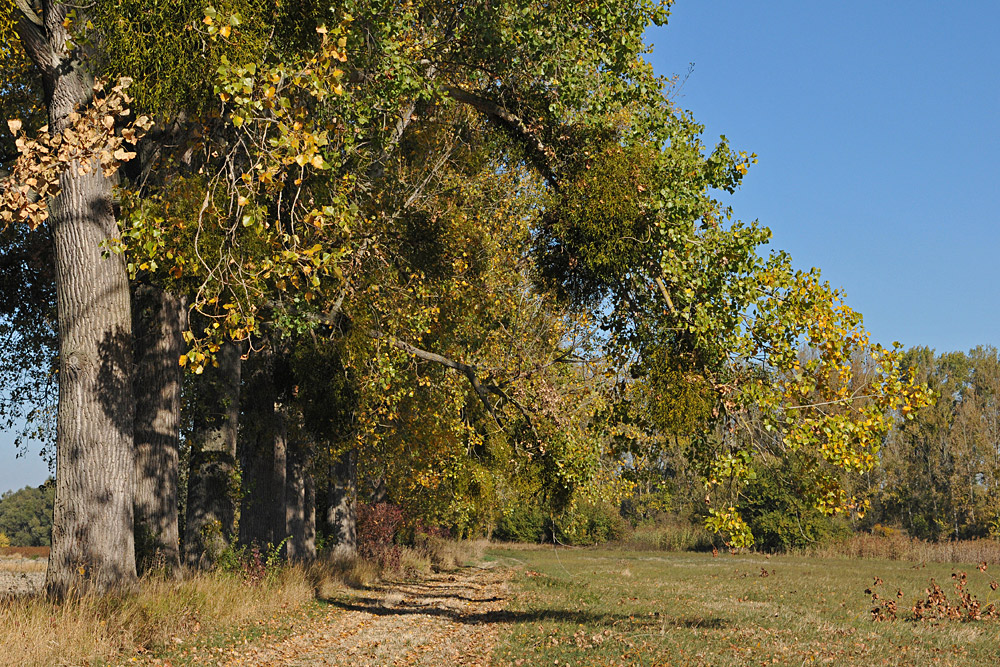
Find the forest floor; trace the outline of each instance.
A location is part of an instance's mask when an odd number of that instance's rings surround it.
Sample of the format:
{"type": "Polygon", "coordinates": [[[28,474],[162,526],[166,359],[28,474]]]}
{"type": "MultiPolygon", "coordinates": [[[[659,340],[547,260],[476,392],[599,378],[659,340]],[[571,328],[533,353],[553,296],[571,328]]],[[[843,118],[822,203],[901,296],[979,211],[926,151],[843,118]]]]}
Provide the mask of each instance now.
{"type": "Polygon", "coordinates": [[[392,665],[486,667],[498,639],[500,626],[497,622],[508,599],[508,581],[513,573],[509,568],[495,567],[495,562],[487,562],[451,572],[423,576],[417,581],[388,581],[364,590],[343,589],[324,601],[319,611],[301,619],[297,627],[284,631],[279,639],[238,643],[222,648],[210,642],[201,648],[187,647],[181,652],[146,661],[154,665],[209,665],[221,667],[316,667],[323,666],[380,667],[392,665]]]}

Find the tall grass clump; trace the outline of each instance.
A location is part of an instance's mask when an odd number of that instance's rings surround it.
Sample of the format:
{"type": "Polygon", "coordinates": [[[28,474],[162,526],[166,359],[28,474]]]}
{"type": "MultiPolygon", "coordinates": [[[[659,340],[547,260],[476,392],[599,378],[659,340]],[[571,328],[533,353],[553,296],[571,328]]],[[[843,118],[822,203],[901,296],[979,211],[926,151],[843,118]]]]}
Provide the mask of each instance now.
{"type": "Polygon", "coordinates": [[[130,592],[104,596],[87,595],[54,603],[39,595],[0,598],[0,665],[24,667],[113,663],[125,656],[160,649],[173,642],[184,641],[198,634],[240,627],[304,605],[314,598],[314,587],[304,568],[281,568],[258,583],[251,583],[238,574],[229,572],[197,573],[183,580],[155,577],[142,579],[130,592]]]}
{"type": "Polygon", "coordinates": [[[877,527],[872,533],[858,533],[846,538],[801,551],[805,554],[833,558],[874,559],[921,562],[960,563],[981,563],[1000,564],[1000,541],[992,539],[980,539],[933,542],[911,537],[899,529],[877,527]]]}
{"type": "Polygon", "coordinates": [[[632,550],[656,550],[676,552],[691,551],[709,551],[722,544],[721,539],[700,524],[678,518],[640,524],[624,539],[620,541],[621,547],[632,550]]]}

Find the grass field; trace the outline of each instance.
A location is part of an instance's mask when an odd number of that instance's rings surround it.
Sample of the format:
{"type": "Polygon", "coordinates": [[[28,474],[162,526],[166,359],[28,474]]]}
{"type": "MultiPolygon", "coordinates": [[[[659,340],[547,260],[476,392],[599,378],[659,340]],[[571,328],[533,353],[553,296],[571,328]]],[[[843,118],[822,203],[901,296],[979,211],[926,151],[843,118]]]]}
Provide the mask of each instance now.
{"type": "Polygon", "coordinates": [[[815,664],[852,665],[1000,665],[1000,620],[928,622],[914,620],[911,609],[934,577],[951,599],[956,598],[952,572],[968,572],[968,590],[984,603],[1000,601],[1000,595],[990,589],[990,582],[1000,574],[1000,564],[978,572],[976,565],[922,564],[895,561],[831,559],[802,556],[721,555],[586,549],[549,549],[491,550],[489,557],[516,567],[511,603],[503,620],[508,624],[493,661],[497,666],[548,665],[792,665],[815,664]],[[885,582],[873,589],[898,603],[900,619],[893,622],[873,622],[871,596],[865,593],[877,576],[885,582]]]}

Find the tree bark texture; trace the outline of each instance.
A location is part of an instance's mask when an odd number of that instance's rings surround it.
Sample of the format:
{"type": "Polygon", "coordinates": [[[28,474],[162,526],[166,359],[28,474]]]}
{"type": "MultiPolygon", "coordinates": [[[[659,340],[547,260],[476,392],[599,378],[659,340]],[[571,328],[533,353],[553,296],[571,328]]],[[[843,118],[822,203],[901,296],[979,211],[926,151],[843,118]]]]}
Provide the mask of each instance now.
{"type": "Polygon", "coordinates": [[[209,366],[203,374],[197,390],[196,413],[193,418],[193,425],[185,533],[185,563],[191,567],[212,568],[219,555],[232,543],[236,513],[237,474],[236,448],[239,413],[241,362],[240,345],[226,341],[217,353],[218,368],[209,366]]]}
{"type": "Polygon", "coordinates": [[[155,566],[173,570],[180,566],[178,522],[178,453],[180,444],[182,368],[178,360],[184,349],[183,332],[186,328],[187,314],[183,298],[153,287],[139,286],[136,290],[134,305],[134,344],[136,365],[134,382],[135,404],[135,466],[136,470],[135,525],[137,567],[142,573],[155,566]]]}
{"type": "MultiPolygon", "coordinates": [[[[61,177],[61,193],[48,203],[55,247],[56,282],[60,353],[56,467],[56,495],[53,520],[52,546],[45,587],[54,598],[91,591],[104,592],[129,584],[136,576],[133,534],[133,501],[134,493],[131,312],[127,274],[122,256],[103,257],[101,244],[118,233],[112,201],[112,182],[95,163],[87,174],[74,163],[61,177]]],[[[15,14],[18,32],[25,49],[42,74],[51,132],[59,132],[67,126],[69,113],[92,102],[93,82],[79,52],[66,50],[71,41],[64,24],[71,5],[47,1],[42,20],[35,16],[27,4],[19,2],[15,14]]]]}
{"type": "MultiPolygon", "coordinates": [[[[315,496],[311,469],[312,447],[300,437],[290,439],[288,450],[285,500],[287,541],[286,552],[289,561],[309,561],[315,559],[315,496]]],[[[301,436],[301,429],[294,425],[291,429],[296,435],[301,436]]]]}
{"type": "Polygon", "coordinates": [[[251,356],[244,366],[244,379],[241,401],[241,419],[239,435],[239,457],[242,474],[242,492],[239,531],[240,544],[255,545],[262,548],[280,543],[285,537],[285,503],[286,449],[284,423],[276,409],[276,390],[274,382],[273,352],[266,348],[251,356]]]}
{"type": "Polygon", "coordinates": [[[327,522],[330,532],[331,547],[329,551],[330,557],[335,560],[351,559],[357,555],[356,518],[357,492],[357,452],[353,449],[341,454],[339,458],[331,467],[329,494],[329,503],[327,511],[327,522]]]}

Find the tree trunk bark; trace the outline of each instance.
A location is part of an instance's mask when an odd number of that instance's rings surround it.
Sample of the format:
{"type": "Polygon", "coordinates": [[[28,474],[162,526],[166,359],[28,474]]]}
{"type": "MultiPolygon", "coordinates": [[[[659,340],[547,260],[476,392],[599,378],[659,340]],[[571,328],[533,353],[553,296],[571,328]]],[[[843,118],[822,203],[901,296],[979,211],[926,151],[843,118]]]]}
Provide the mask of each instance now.
{"type": "MultiPolygon", "coordinates": [[[[125,260],[117,254],[104,259],[101,244],[118,234],[111,193],[112,183],[96,164],[85,175],[76,164],[61,175],[61,193],[48,204],[55,245],[56,280],[60,354],[56,466],[56,486],[51,553],[46,579],[46,591],[55,598],[91,591],[101,592],[120,588],[136,579],[133,531],[134,464],[133,438],[131,310],[125,260]]],[[[71,5],[49,2],[42,22],[15,10],[20,39],[43,76],[51,132],[61,132],[68,124],[68,114],[92,101],[94,83],[78,52],[66,51],[70,41],[64,23],[71,5]]]]}
{"type": "Polygon", "coordinates": [[[283,423],[276,409],[276,389],[274,383],[273,352],[266,348],[253,356],[245,366],[239,446],[239,456],[243,482],[239,531],[240,544],[265,548],[277,545],[285,538],[285,478],[286,466],[285,437],[283,423]]]}
{"type": "Polygon", "coordinates": [[[136,289],[134,327],[136,367],[135,374],[135,420],[136,484],[135,509],[136,560],[140,573],[159,566],[173,572],[179,565],[178,500],[178,455],[180,436],[181,390],[184,372],[178,361],[185,347],[182,334],[186,326],[187,315],[183,298],[152,287],[141,286],[136,289]]]}
{"type": "Polygon", "coordinates": [[[236,448],[239,407],[241,364],[241,351],[237,343],[225,342],[217,354],[218,368],[207,366],[197,391],[198,397],[191,446],[191,458],[185,531],[185,561],[190,567],[211,568],[219,556],[232,543],[236,511],[235,498],[236,448]]]}
{"type": "Polygon", "coordinates": [[[353,449],[343,453],[332,467],[329,491],[329,506],[327,512],[327,521],[330,531],[331,547],[329,553],[332,560],[353,559],[357,554],[356,521],[357,489],[357,451],[353,449]]]}
{"type": "Polygon", "coordinates": [[[290,431],[294,431],[296,437],[289,442],[288,453],[285,501],[286,513],[286,531],[288,535],[286,550],[288,560],[294,562],[309,561],[315,559],[315,499],[310,471],[311,447],[302,438],[301,424],[290,425],[290,431]]]}

